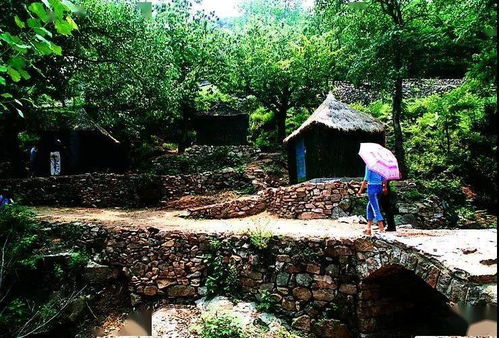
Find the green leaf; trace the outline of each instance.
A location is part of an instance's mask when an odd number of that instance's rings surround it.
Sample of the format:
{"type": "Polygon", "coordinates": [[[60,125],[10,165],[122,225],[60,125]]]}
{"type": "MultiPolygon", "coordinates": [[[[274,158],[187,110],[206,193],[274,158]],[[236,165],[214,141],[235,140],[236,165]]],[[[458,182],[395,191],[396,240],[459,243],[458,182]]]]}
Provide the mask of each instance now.
{"type": "Polygon", "coordinates": [[[19,72],[13,68],[12,67],[8,67],[7,72],[10,76],[13,81],[15,82],[19,82],[21,78],[21,76],[19,72]]]}
{"type": "Polygon", "coordinates": [[[4,93],[0,94],[0,96],[1,96],[5,98],[12,98],[13,96],[12,94],[8,93],[4,93]]]}
{"type": "MultiPolygon", "coordinates": [[[[48,7],[52,7],[54,10],[56,17],[61,18],[63,17],[65,10],[66,12],[66,7],[58,0],[49,0],[50,4],[49,3],[48,7]]],[[[48,0],[43,0],[46,1],[48,0]]]]}
{"type": "Polygon", "coordinates": [[[5,85],[6,83],[6,81],[4,77],[0,76],[0,85],[5,85]]]}
{"type": "Polygon", "coordinates": [[[19,74],[20,73],[22,78],[25,80],[29,80],[31,77],[30,75],[26,70],[22,69],[23,70],[19,70],[19,74]]]}
{"type": "Polygon", "coordinates": [[[49,18],[44,5],[40,2],[33,2],[28,8],[28,9],[39,17],[43,22],[47,22],[49,18]]]}
{"type": "Polygon", "coordinates": [[[39,40],[46,43],[50,44],[50,40],[49,42],[46,38],[39,34],[36,34],[35,37],[39,40]]]}
{"type": "Polygon", "coordinates": [[[62,48],[59,46],[53,43],[51,43],[50,46],[51,50],[55,53],[54,54],[61,56],[62,54],[62,48]]]}
{"type": "Polygon", "coordinates": [[[28,26],[31,28],[37,28],[41,27],[41,24],[39,20],[34,18],[29,18],[27,21],[28,26]]]}
{"type": "Polygon", "coordinates": [[[13,44],[12,45],[13,49],[20,52],[24,54],[28,52],[26,51],[31,48],[31,46],[23,44],[19,44],[15,43],[13,44]]]}
{"type": "Polygon", "coordinates": [[[14,43],[13,38],[13,37],[9,32],[5,32],[1,34],[0,35],[0,39],[8,43],[9,44],[10,44],[14,43]]]}
{"type": "Polygon", "coordinates": [[[24,114],[23,113],[20,109],[16,108],[15,108],[20,117],[24,118],[24,114]]]}
{"type": "Polygon", "coordinates": [[[26,26],[24,22],[16,15],[14,18],[16,25],[21,28],[25,28],[26,26]]]}
{"type": "Polygon", "coordinates": [[[73,29],[72,25],[69,22],[61,20],[56,20],[54,23],[55,29],[56,27],[57,32],[63,35],[69,35],[73,29]]]}
{"type": "Polygon", "coordinates": [[[33,31],[38,34],[42,36],[48,35],[46,36],[53,37],[52,32],[51,32],[43,27],[37,27],[33,28],[33,31]]]}
{"type": "Polygon", "coordinates": [[[78,28],[77,24],[74,21],[69,15],[68,17],[67,15],[66,20],[71,26],[74,30],[77,30],[78,28]]]}
{"type": "Polygon", "coordinates": [[[0,65],[0,72],[6,72],[7,70],[7,66],[4,65],[0,65]]]}
{"type": "Polygon", "coordinates": [[[61,0],[61,3],[65,5],[71,12],[77,12],[79,11],[78,7],[74,5],[71,1],[67,0],[61,0]]]}
{"type": "Polygon", "coordinates": [[[45,55],[49,55],[53,54],[53,52],[51,48],[50,43],[42,42],[34,42],[34,45],[36,49],[40,54],[45,55]]]}
{"type": "Polygon", "coordinates": [[[24,58],[20,56],[16,56],[11,58],[8,60],[8,65],[9,65],[18,70],[22,69],[26,66],[26,62],[24,58]]]}

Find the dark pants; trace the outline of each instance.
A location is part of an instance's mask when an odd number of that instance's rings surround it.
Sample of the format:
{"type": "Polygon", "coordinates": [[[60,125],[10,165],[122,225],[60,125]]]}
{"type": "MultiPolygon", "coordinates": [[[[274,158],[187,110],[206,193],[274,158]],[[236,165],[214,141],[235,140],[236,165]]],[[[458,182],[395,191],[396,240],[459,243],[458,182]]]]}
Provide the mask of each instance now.
{"type": "Polygon", "coordinates": [[[396,227],[394,219],[394,198],[393,194],[390,190],[390,185],[388,182],[387,186],[388,188],[388,192],[385,196],[385,194],[381,194],[379,202],[380,202],[381,209],[385,216],[385,221],[387,226],[386,230],[389,231],[396,231],[396,227]]]}

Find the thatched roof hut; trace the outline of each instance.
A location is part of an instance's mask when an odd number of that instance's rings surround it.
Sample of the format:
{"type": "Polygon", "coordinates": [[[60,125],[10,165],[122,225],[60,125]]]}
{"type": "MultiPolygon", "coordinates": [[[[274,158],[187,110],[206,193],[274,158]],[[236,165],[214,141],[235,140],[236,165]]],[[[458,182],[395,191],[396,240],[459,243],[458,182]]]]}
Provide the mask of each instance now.
{"type": "Polygon", "coordinates": [[[240,145],[247,144],[247,140],[249,124],[249,117],[247,113],[240,111],[225,103],[219,102],[207,111],[195,113],[193,120],[193,125],[196,132],[196,144],[205,145],[240,145]]]}
{"type": "Polygon", "coordinates": [[[362,175],[364,166],[358,154],[359,147],[361,142],[373,142],[384,144],[385,137],[383,124],[371,115],[354,109],[344,103],[337,101],[331,93],[304,123],[284,140],[288,150],[289,167],[291,182],[303,181],[314,178],[331,177],[353,177],[362,175]]]}

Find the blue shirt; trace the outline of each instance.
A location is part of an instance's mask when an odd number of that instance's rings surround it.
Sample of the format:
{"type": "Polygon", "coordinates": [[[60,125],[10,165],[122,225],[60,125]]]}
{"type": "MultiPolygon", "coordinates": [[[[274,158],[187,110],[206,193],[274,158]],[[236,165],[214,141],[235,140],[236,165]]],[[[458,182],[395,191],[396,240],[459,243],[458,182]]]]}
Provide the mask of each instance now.
{"type": "Polygon", "coordinates": [[[367,166],[366,165],[364,180],[368,182],[368,184],[373,185],[382,185],[383,181],[385,180],[384,177],[377,173],[367,168],[367,166]]]}

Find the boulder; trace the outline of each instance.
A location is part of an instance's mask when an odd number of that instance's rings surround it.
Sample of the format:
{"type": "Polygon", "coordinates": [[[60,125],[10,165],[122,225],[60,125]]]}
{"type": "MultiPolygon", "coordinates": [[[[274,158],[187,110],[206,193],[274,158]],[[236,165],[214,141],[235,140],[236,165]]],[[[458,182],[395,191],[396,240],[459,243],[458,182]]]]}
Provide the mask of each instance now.
{"type": "Polygon", "coordinates": [[[311,327],[311,331],[318,337],[339,338],[350,338],[350,333],[346,325],[342,323],[338,320],[332,319],[323,319],[325,320],[314,321],[311,327]]]}
{"type": "Polygon", "coordinates": [[[294,319],[293,318],[292,324],[291,326],[295,329],[305,331],[310,331],[310,327],[311,323],[310,318],[308,315],[303,315],[294,319]]]}

